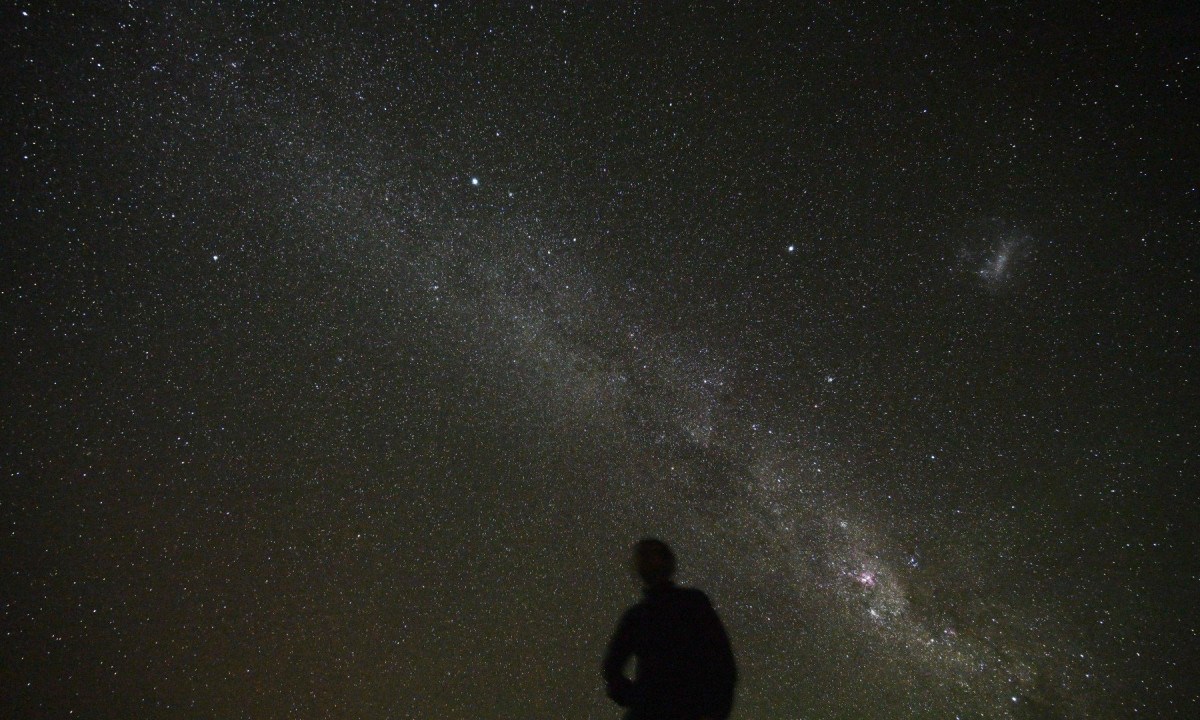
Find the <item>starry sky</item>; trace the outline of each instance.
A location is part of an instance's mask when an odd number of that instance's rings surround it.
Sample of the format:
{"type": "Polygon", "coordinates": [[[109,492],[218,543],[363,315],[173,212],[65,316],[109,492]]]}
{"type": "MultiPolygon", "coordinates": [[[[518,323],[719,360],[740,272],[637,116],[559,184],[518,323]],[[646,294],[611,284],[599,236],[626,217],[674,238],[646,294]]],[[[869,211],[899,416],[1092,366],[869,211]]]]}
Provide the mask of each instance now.
{"type": "Polygon", "coordinates": [[[1117,12],[1067,4],[582,4],[129,2],[17,4],[4,9],[3,247],[0,251],[2,679],[0,714],[12,717],[428,718],[620,718],[603,694],[598,662],[617,617],[640,592],[627,567],[630,544],[650,533],[676,547],[680,582],[706,590],[728,626],[742,674],[734,718],[1194,718],[1198,603],[1195,379],[1199,55],[1194,7],[1131,3],[1117,12]]]}

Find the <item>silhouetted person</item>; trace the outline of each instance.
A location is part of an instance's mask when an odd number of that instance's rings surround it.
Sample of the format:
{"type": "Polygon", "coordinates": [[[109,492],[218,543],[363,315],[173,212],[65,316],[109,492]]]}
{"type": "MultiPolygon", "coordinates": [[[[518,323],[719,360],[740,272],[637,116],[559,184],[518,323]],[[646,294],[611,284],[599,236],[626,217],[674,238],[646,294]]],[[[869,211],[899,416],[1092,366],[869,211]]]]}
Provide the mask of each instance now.
{"type": "Polygon", "coordinates": [[[725,720],[730,714],[736,680],[736,670],[728,636],[707,596],[699,590],[677,586],[671,581],[676,560],[669,547],[660,540],[648,538],[636,543],[634,550],[634,566],[644,585],[644,598],[623,615],[609,645],[603,665],[608,697],[627,709],[626,720],[725,720]],[[625,674],[625,666],[631,656],[636,658],[636,674],[632,682],[625,674]]]}

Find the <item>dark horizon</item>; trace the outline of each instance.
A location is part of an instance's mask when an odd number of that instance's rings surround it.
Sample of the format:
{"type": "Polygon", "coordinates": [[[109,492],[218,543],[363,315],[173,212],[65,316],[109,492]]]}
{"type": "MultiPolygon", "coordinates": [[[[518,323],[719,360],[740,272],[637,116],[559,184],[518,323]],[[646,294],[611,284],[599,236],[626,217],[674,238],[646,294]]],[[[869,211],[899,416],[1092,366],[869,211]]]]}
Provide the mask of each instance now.
{"type": "Polygon", "coordinates": [[[1126,7],[1118,12],[1025,5],[941,8],[537,4],[496,7],[430,2],[386,9],[170,3],[9,8],[6,12],[7,132],[1,301],[3,375],[3,715],[9,717],[620,718],[604,696],[599,663],[614,622],[639,591],[626,558],[637,537],[660,536],[678,552],[680,583],[705,590],[728,628],[741,677],[732,718],[1186,718],[1200,715],[1189,658],[1197,636],[1195,387],[1198,63],[1195,9],[1126,7]]]}

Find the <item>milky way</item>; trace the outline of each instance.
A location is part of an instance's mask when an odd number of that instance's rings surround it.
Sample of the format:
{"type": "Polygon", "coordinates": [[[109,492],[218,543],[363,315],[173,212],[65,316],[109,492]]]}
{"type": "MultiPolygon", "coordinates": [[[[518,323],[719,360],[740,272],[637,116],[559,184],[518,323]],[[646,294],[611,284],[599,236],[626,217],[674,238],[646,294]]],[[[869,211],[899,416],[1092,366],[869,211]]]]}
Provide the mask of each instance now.
{"type": "Polygon", "coordinates": [[[639,591],[626,566],[631,542],[655,534],[677,549],[680,581],[708,592],[729,628],[740,669],[735,718],[1056,718],[1193,717],[1198,708],[1186,656],[1196,632],[1193,378],[1195,163],[1187,157],[1196,71],[1177,17],[1046,16],[1041,8],[984,10],[592,8],[571,4],[486,8],[432,4],[325,14],[289,7],[171,5],[11,12],[5,273],[4,543],[6,714],[16,717],[620,717],[600,687],[599,660],[614,622],[639,591]]]}

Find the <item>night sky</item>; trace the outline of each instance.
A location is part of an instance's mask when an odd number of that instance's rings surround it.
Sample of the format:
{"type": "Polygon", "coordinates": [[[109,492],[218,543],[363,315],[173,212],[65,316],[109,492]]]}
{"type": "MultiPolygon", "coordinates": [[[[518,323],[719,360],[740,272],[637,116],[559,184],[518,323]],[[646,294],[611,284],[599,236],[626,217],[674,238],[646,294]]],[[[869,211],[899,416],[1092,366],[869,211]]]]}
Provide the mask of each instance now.
{"type": "Polygon", "coordinates": [[[706,590],[728,626],[742,676],[733,718],[1195,718],[1200,583],[1196,470],[1200,88],[1197,12],[1135,2],[1114,13],[1057,3],[880,8],[857,2],[768,6],[430,3],[402,6],[136,2],[11,6],[3,11],[4,113],[1,276],[0,716],[18,718],[620,718],[603,693],[598,663],[619,614],[640,594],[627,559],[637,538],[656,534],[676,547],[680,582],[706,590]]]}

